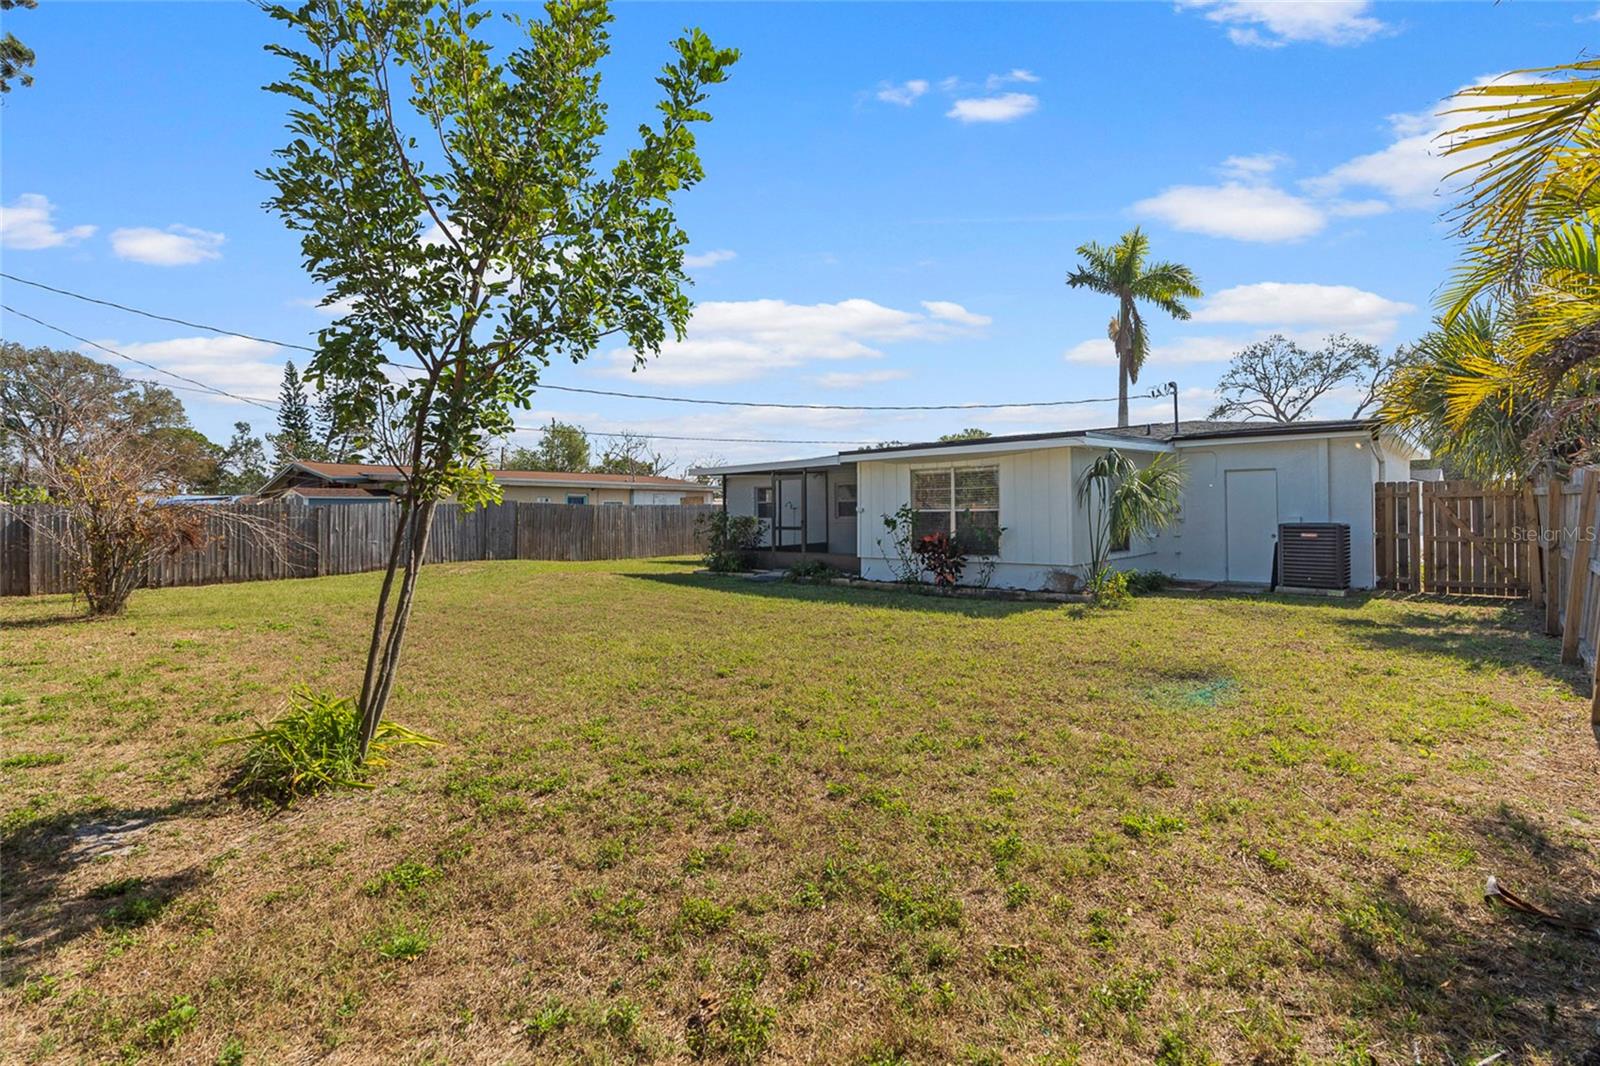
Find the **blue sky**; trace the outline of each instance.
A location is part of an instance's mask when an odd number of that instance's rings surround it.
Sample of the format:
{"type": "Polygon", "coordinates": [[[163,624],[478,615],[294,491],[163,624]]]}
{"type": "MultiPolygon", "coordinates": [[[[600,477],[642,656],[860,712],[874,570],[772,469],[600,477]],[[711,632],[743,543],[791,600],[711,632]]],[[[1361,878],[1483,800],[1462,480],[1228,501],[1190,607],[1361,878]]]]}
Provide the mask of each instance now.
{"type": "MultiPolygon", "coordinates": [[[[1337,329],[1390,346],[1417,335],[1454,255],[1441,214],[1438,104],[1458,87],[1514,69],[1568,61],[1597,42],[1594,4],[1305,4],[1223,0],[1173,4],[619,4],[605,89],[619,135],[645,116],[670,37],[693,23],[744,54],[700,138],[708,177],[679,206],[692,243],[697,311],[688,339],[636,374],[611,350],[549,371],[549,383],[755,401],[884,404],[1039,401],[1115,395],[1104,299],[1063,287],[1077,245],[1146,225],[1156,255],[1190,264],[1208,294],[1187,324],[1152,319],[1155,348],[1140,385],[1177,380],[1186,417],[1203,417],[1230,352],[1272,330],[1312,340],[1337,329]]],[[[0,108],[0,255],[8,272],[154,311],[302,344],[327,320],[290,234],[259,206],[269,190],[254,174],[283,139],[281,100],[260,90],[281,68],[261,47],[276,27],[243,3],[52,3],[7,15],[6,26],[38,52],[34,87],[14,90],[0,108]]],[[[918,415],[697,408],[546,392],[519,422],[566,418],[590,428],[701,436],[916,440],[971,424],[1002,433],[1110,423],[1115,405],[918,415]]],[[[165,368],[245,396],[274,397],[283,359],[304,354],[133,317],[6,282],[6,304],[165,368]]],[[[662,441],[679,463],[824,452],[830,447],[662,441]]],[[[237,418],[271,429],[269,411],[181,392],[197,427],[223,441],[237,418]]],[[[6,315],[6,340],[78,346],[36,324],[6,315]]],[[[1169,405],[1139,401],[1134,418],[1165,418],[1169,405]]],[[[1349,398],[1334,396],[1317,413],[1347,415],[1349,398]]]]}

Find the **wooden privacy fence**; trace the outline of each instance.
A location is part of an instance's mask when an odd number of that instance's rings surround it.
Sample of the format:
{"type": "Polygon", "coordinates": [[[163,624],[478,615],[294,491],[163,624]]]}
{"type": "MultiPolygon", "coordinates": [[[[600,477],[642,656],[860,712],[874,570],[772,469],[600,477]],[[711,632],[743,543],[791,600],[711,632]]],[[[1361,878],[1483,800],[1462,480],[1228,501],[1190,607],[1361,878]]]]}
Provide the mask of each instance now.
{"type": "Polygon", "coordinates": [[[1590,674],[1592,722],[1600,726],[1600,548],[1595,525],[1600,516],[1600,467],[1582,467],[1563,476],[1545,474],[1522,486],[1462,482],[1382,483],[1376,486],[1375,511],[1376,549],[1380,587],[1428,593],[1455,593],[1526,596],[1542,614],[1545,633],[1560,637],[1562,661],[1585,666],[1590,674]]]}
{"type": "Polygon", "coordinates": [[[1374,517],[1377,584],[1381,588],[1436,594],[1526,597],[1536,594],[1542,582],[1536,557],[1534,498],[1528,486],[1460,481],[1419,482],[1379,482],[1375,487],[1374,517]]]}
{"type": "MultiPolygon", "coordinates": [[[[398,518],[398,507],[386,504],[311,505],[287,501],[203,508],[205,536],[200,548],[151,562],[143,585],[161,587],[348,574],[384,568],[398,518]]],[[[716,510],[713,506],[576,505],[510,502],[469,511],[457,504],[439,504],[426,552],[428,563],[515,559],[584,561],[689,554],[697,551],[696,525],[700,517],[716,510]]],[[[0,597],[73,592],[73,579],[61,542],[69,527],[62,511],[48,505],[0,506],[0,597]]]]}

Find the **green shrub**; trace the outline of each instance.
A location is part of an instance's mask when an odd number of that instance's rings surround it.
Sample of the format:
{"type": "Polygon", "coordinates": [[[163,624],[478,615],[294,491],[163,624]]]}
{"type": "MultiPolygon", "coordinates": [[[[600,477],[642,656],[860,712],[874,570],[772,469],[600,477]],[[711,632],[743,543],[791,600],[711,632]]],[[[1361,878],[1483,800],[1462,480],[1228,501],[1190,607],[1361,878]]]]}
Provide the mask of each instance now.
{"type": "Polygon", "coordinates": [[[790,582],[823,581],[830,579],[838,575],[838,571],[820,560],[807,560],[795,564],[788,568],[784,576],[784,580],[790,582]]]}
{"type": "Polygon", "coordinates": [[[1087,590],[1092,597],[1096,605],[1108,607],[1121,605],[1130,598],[1130,581],[1128,572],[1106,568],[1091,575],[1087,583],[1087,590]]]}
{"type": "Polygon", "coordinates": [[[288,711],[275,721],[243,736],[227,738],[221,742],[249,744],[236,786],[242,791],[261,794],[284,804],[311,792],[332,787],[370,787],[365,778],[370,771],[387,765],[386,751],[401,745],[436,745],[440,742],[388,720],[379,723],[364,761],[359,758],[361,720],[354,700],[313,692],[302,687],[291,695],[288,711]]]}
{"type": "Polygon", "coordinates": [[[1127,590],[1133,594],[1142,594],[1161,591],[1169,586],[1172,582],[1172,576],[1160,570],[1151,569],[1129,572],[1127,576],[1127,590]]]}
{"type": "Polygon", "coordinates": [[[737,516],[721,511],[701,517],[697,523],[697,530],[705,545],[704,561],[707,569],[719,573],[740,572],[752,567],[752,554],[759,545],[762,532],[761,520],[753,516],[737,516]]]}

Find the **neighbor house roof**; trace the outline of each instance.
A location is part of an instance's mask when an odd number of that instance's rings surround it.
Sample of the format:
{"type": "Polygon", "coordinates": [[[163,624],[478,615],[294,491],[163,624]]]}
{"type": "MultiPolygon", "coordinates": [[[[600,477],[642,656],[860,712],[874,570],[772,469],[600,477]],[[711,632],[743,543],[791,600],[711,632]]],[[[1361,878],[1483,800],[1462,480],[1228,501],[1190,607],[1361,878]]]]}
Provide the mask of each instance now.
{"type": "Polygon", "coordinates": [[[351,486],[328,486],[296,485],[285,490],[285,494],[293,494],[308,498],[321,499],[351,498],[380,499],[388,498],[384,494],[373,492],[363,488],[351,486]]]}
{"type": "MultiPolygon", "coordinates": [[[[662,489],[705,492],[711,490],[706,485],[674,478],[640,475],[512,470],[494,470],[490,473],[500,484],[592,488],[605,487],[662,489]]],[[[391,483],[403,477],[406,468],[383,464],[337,463],[306,461],[295,461],[286,465],[276,472],[262,490],[266,492],[291,473],[298,470],[328,481],[353,485],[391,483]]]]}

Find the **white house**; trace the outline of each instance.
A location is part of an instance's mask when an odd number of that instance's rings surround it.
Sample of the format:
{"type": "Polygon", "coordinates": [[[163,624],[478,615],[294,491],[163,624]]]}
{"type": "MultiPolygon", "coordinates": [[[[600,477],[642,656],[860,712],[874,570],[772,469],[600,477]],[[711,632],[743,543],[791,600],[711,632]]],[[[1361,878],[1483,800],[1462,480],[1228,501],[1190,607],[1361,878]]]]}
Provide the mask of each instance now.
{"type": "Polygon", "coordinates": [[[1345,420],[1280,424],[1197,421],[989,437],[972,440],[898,445],[806,459],[707,468],[698,472],[723,478],[723,505],[729,513],[762,517],[769,564],[785,565],[802,555],[818,555],[871,579],[893,579],[895,551],[882,520],[905,504],[913,508],[918,531],[1001,530],[991,583],[1003,587],[1046,589],[1089,561],[1089,515],[1075,502],[1079,478],[1096,456],[1114,447],[1135,460],[1173,452],[1183,463],[1183,497],[1180,518],[1170,529],[1114,550],[1111,564],[1123,569],[1159,569],[1183,579],[1261,584],[1270,582],[1279,523],[1332,522],[1350,525],[1352,585],[1374,586],[1374,483],[1409,478],[1409,462],[1420,453],[1368,420],[1345,420]]]}

